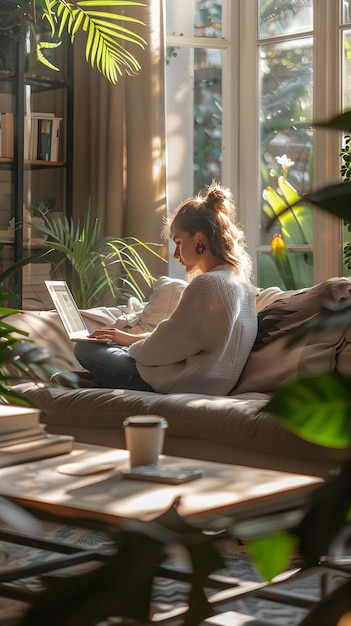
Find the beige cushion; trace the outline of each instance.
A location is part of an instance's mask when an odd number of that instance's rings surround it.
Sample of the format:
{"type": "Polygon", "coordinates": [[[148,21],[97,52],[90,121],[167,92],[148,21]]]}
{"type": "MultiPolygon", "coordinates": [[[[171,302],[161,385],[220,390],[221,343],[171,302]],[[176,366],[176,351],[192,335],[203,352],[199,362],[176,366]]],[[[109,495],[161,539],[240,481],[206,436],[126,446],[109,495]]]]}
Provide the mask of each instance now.
{"type": "Polygon", "coordinates": [[[260,311],[258,316],[259,326],[257,337],[245,367],[233,393],[238,394],[252,391],[269,393],[282,384],[291,380],[302,374],[311,374],[323,371],[334,371],[337,361],[345,343],[343,330],[334,330],[327,333],[309,333],[300,338],[296,343],[287,347],[287,342],[296,328],[319,313],[322,305],[326,300],[340,302],[349,296],[351,289],[351,279],[343,278],[333,278],[314,287],[296,292],[289,292],[284,296],[277,299],[260,311]]]}

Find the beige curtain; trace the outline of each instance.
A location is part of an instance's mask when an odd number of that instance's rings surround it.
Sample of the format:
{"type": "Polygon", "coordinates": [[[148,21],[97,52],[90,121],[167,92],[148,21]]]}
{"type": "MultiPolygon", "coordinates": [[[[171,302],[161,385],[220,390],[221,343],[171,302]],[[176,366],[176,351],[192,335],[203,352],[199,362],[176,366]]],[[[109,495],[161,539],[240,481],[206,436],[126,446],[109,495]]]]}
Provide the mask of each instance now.
{"type": "MultiPolygon", "coordinates": [[[[112,85],[85,62],[85,39],[82,35],[74,43],[74,137],[73,214],[75,219],[85,214],[90,205],[92,215],[102,216],[103,234],[119,237],[134,236],[146,242],[163,243],[160,234],[166,209],[165,144],[164,89],[164,62],[162,0],[147,0],[144,7],[133,7],[133,15],[145,23],[147,28],[130,25],[148,41],[144,50],[134,47],[133,52],[141,63],[141,71],[133,77],[123,76],[116,85],[112,85]]],[[[155,276],[168,273],[166,264],[148,255],[147,261],[155,276]]],[[[163,245],[158,251],[166,258],[166,249],[163,245]]],[[[128,14],[132,14],[131,9],[127,8],[128,14]]]]}

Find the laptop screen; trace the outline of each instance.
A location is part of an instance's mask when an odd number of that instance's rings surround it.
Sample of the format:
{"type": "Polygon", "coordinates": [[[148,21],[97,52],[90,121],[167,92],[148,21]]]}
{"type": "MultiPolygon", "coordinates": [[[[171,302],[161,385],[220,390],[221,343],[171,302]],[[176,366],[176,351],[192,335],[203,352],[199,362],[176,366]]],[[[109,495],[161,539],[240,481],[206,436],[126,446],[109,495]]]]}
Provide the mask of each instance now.
{"type": "Polygon", "coordinates": [[[71,293],[65,281],[46,281],[46,285],[48,289],[56,309],[67,332],[70,337],[84,336],[88,334],[88,331],[84,321],[81,316],[71,293]]]}

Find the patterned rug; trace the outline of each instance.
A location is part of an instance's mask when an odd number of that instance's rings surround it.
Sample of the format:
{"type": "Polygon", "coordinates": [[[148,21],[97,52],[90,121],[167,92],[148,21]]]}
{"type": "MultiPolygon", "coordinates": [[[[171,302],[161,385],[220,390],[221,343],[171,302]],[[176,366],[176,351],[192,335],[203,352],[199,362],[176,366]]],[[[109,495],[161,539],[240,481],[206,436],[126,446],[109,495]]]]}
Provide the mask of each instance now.
{"type": "MultiPolygon", "coordinates": [[[[262,625],[279,626],[298,626],[308,610],[252,597],[246,597],[221,606],[221,614],[205,621],[203,625],[236,626],[258,626],[262,625]]],[[[107,554],[113,549],[113,545],[107,535],[101,532],[65,526],[44,522],[41,537],[58,540],[81,547],[102,551],[107,554]]],[[[157,623],[165,613],[185,606],[189,587],[185,583],[158,578],[154,585],[151,612],[153,620],[157,623]]],[[[232,576],[246,582],[262,580],[253,565],[243,546],[238,542],[223,540],[220,545],[221,552],[226,564],[226,569],[216,573],[232,576]]],[[[0,542],[0,573],[22,566],[50,560],[52,555],[44,550],[0,542]]],[[[0,626],[15,626],[26,607],[23,603],[0,597],[0,626]]],[[[316,576],[284,585],[284,587],[307,598],[318,599],[320,595],[320,578],[316,576]]],[[[174,546],[169,552],[168,560],[164,565],[187,571],[187,566],[185,555],[180,547],[174,546]]],[[[40,580],[34,577],[16,582],[16,586],[34,591],[40,589],[40,580]]],[[[176,626],[182,623],[181,618],[175,618],[169,623],[176,626]]],[[[112,620],[98,626],[107,626],[116,622],[112,620]]],[[[338,585],[336,576],[333,581],[333,586],[338,585]]]]}

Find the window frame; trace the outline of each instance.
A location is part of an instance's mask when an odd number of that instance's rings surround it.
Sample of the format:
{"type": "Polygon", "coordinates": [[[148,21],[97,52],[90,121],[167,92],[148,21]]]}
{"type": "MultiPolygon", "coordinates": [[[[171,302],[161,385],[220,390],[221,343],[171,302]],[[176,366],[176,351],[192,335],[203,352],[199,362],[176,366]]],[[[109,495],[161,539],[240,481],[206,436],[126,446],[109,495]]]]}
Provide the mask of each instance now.
{"type": "MultiPolygon", "coordinates": [[[[261,43],[279,42],[279,37],[258,39],[258,0],[227,0],[227,28],[223,29],[227,36],[219,39],[167,36],[167,45],[220,48],[225,51],[222,72],[223,115],[222,120],[223,141],[222,146],[222,182],[232,189],[236,202],[239,220],[244,224],[248,250],[253,259],[255,280],[258,285],[258,254],[261,249],[259,238],[261,203],[259,133],[259,47],[261,43]]],[[[342,30],[350,27],[342,24],[343,6],[342,0],[335,2],[328,0],[314,0],[314,18],[313,31],[300,32],[288,38],[297,38],[312,35],[314,39],[314,65],[313,120],[326,120],[342,110],[342,30]]],[[[338,219],[313,207],[314,221],[314,285],[333,276],[342,275],[342,225],[338,219]]],[[[339,156],[342,133],[317,129],[314,136],[313,189],[324,186],[328,182],[339,180],[339,156]]],[[[169,208],[174,207],[182,198],[169,198],[169,208]]]]}

